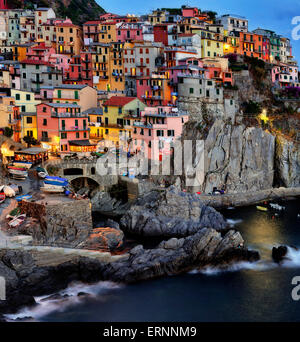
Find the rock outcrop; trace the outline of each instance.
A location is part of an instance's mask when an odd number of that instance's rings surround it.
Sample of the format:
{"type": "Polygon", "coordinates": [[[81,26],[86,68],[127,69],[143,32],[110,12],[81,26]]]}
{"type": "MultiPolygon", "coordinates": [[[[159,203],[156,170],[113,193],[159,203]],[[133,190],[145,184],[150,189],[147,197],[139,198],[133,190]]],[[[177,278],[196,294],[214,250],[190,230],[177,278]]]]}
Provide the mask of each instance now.
{"type": "Polygon", "coordinates": [[[282,185],[288,187],[300,187],[300,143],[296,144],[295,142],[286,140],[282,137],[278,136],[276,140],[276,161],[277,177],[278,177],[277,181],[282,185]]]}
{"type": "MultiPolygon", "coordinates": [[[[242,192],[253,191],[272,188],[273,184],[274,174],[275,137],[262,129],[258,127],[246,127],[243,125],[233,125],[222,120],[216,120],[210,129],[205,140],[205,180],[200,190],[208,193],[212,191],[214,186],[219,188],[225,184],[227,192],[242,192]]],[[[195,130],[191,136],[190,132],[185,132],[184,138],[192,140],[201,140],[203,137],[202,131],[197,137],[195,130]]],[[[196,150],[196,154],[201,152],[196,150]]]]}
{"type": "Polygon", "coordinates": [[[89,20],[98,20],[101,14],[105,13],[102,7],[100,7],[95,0],[9,0],[10,4],[9,4],[11,8],[24,8],[25,6],[28,8],[33,8],[35,4],[41,7],[45,7],[52,8],[56,12],[57,16],[62,18],[67,17],[72,19],[73,23],[78,24],[82,24],[89,20]]]}
{"type": "Polygon", "coordinates": [[[94,228],[88,238],[87,241],[83,243],[80,247],[89,249],[114,251],[119,249],[123,247],[124,234],[122,230],[114,228],[106,227],[101,227],[97,228],[94,228]]]}
{"type": "Polygon", "coordinates": [[[126,213],[130,207],[130,203],[125,203],[115,198],[111,197],[109,193],[103,191],[99,191],[94,194],[95,195],[91,198],[92,208],[94,212],[98,212],[104,215],[115,216],[120,216],[126,213]]]}
{"type": "Polygon", "coordinates": [[[184,237],[195,233],[204,227],[208,227],[220,230],[226,228],[227,224],[222,215],[214,209],[203,204],[197,194],[191,194],[179,191],[176,187],[172,186],[167,190],[157,191],[153,191],[139,199],[121,219],[120,224],[122,230],[129,233],[143,236],[162,237],[184,237]]]}
{"type": "Polygon", "coordinates": [[[224,266],[233,262],[245,260],[252,261],[259,260],[259,253],[247,250],[244,246],[244,242],[240,233],[230,230],[223,238],[221,233],[211,228],[205,228],[194,234],[185,238],[174,238],[161,242],[155,249],[144,249],[142,245],[138,245],[130,251],[128,256],[117,261],[108,263],[94,259],[83,257],[75,257],[71,260],[58,265],[44,266],[38,266],[31,253],[20,250],[0,250],[0,275],[6,277],[7,284],[7,301],[0,301],[0,312],[12,312],[21,306],[34,304],[34,296],[49,294],[63,289],[72,281],[92,282],[102,280],[109,280],[128,283],[188,271],[194,268],[200,268],[208,265],[215,266],[224,266]]]}
{"type": "Polygon", "coordinates": [[[281,246],[277,247],[273,247],[272,250],[272,257],[274,261],[274,262],[278,263],[282,262],[285,258],[288,252],[288,250],[287,246],[281,246]]]}

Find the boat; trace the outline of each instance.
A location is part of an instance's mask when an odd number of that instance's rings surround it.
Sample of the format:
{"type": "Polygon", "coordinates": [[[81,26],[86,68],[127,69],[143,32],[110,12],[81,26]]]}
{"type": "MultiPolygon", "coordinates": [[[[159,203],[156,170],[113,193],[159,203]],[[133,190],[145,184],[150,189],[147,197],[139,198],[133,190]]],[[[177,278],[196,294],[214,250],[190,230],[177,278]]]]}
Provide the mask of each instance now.
{"type": "Polygon", "coordinates": [[[285,207],[284,206],[280,206],[279,204],[274,203],[270,203],[270,207],[273,209],[279,210],[282,211],[280,210],[285,210],[285,207]]]}
{"type": "Polygon", "coordinates": [[[16,180],[24,180],[28,177],[27,176],[23,175],[10,174],[11,178],[12,178],[16,180]]]}
{"type": "Polygon", "coordinates": [[[27,194],[25,195],[21,195],[16,197],[17,202],[19,202],[23,200],[27,200],[32,198],[32,195],[27,194]]]}
{"type": "Polygon", "coordinates": [[[9,219],[10,220],[15,218],[21,214],[21,209],[18,207],[14,208],[7,216],[6,214],[6,219],[9,219]]]}
{"type": "Polygon", "coordinates": [[[49,185],[51,186],[45,186],[40,188],[40,190],[44,192],[55,193],[62,193],[66,190],[65,189],[63,186],[59,186],[51,185],[53,186],[49,185]]]}
{"type": "Polygon", "coordinates": [[[11,175],[14,175],[23,177],[27,178],[28,177],[28,173],[25,169],[25,171],[21,170],[10,169],[8,170],[11,175]]]}
{"type": "Polygon", "coordinates": [[[14,161],[13,164],[13,166],[22,167],[27,168],[25,169],[30,169],[33,163],[28,161],[14,161]]]}
{"type": "Polygon", "coordinates": [[[60,186],[67,186],[68,184],[68,180],[64,178],[48,176],[46,176],[44,180],[45,185],[46,184],[60,186]]]}
{"type": "Polygon", "coordinates": [[[10,221],[8,224],[11,228],[15,228],[22,224],[25,220],[26,218],[26,214],[23,214],[19,215],[10,221]]]}
{"type": "Polygon", "coordinates": [[[6,198],[6,196],[4,192],[0,192],[0,204],[4,202],[6,198]]]}
{"type": "Polygon", "coordinates": [[[28,169],[27,168],[16,166],[9,166],[7,168],[10,170],[27,171],[28,169]]]}
{"type": "Polygon", "coordinates": [[[43,179],[45,179],[45,178],[47,175],[47,173],[43,172],[38,172],[38,176],[43,179]]]}
{"type": "Polygon", "coordinates": [[[256,206],[257,209],[261,211],[266,211],[264,212],[268,211],[268,208],[261,206],[256,206]]]}

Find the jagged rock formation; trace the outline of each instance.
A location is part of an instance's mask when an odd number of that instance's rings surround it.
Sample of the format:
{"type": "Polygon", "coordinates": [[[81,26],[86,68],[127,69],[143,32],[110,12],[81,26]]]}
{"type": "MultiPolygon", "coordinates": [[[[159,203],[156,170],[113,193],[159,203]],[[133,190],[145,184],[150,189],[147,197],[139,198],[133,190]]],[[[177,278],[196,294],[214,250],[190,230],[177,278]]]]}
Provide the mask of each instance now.
{"type": "Polygon", "coordinates": [[[67,17],[71,19],[74,24],[82,24],[89,20],[94,20],[98,19],[101,14],[105,13],[104,9],[100,6],[99,6],[95,0],[23,0],[25,1],[18,0],[14,0],[10,6],[13,8],[33,8],[34,5],[38,5],[40,7],[47,7],[51,8],[56,12],[57,16],[62,18],[67,17]]]}
{"type": "MultiPolygon", "coordinates": [[[[274,173],[275,137],[258,127],[246,127],[243,125],[233,125],[222,120],[216,120],[210,129],[205,140],[205,179],[201,190],[207,193],[211,192],[214,186],[219,187],[225,184],[227,192],[239,192],[251,190],[272,189],[274,173]]],[[[201,140],[203,137],[203,132],[195,130],[185,132],[184,139],[201,140]]]]}
{"type": "Polygon", "coordinates": [[[203,229],[191,236],[179,239],[174,238],[161,242],[157,248],[146,250],[140,245],[132,249],[127,257],[118,261],[107,263],[94,259],[75,257],[58,265],[44,266],[39,266],[32,253],[20,250],[0,250],[0,274],[6,278],[6,301],[0,301],[0,312],[14,312],[19,306],[34,304],[34,296],[49,294],[67,287],[70,282],[76,280],[86,282],[109,280],[128,283],[188,271],[196,267],[213,266],[224,266],[237,261],[255,261],[259,259],[259,253],[247,250],[243,245],[244,241],[239,233],[231,230],[224,236],[215,230],[211,229],[203,229]]]}
{"type": "Polygon", "coordinates": [[[121,228],[126,232],[146,236],[184,237],[195,233],[202,228],[207,227],[223,230],[227,225],[222,215],[212,208],[205,205],[199,199],[198,195],[194,195],[179,191],[175,187],[171,187],[167,190],[162,192],[154,191],[140,198],[122,218],[120,222],[121,228]]]}
{"type": "Polygon", "coordinates": [[[296,144],[295,142],[286,140],[282,137],[278,136],[276,140],[276,165],[278,180],[279,184],[288,187],[296,187],[300,185],[300,143],[296,144]]]}

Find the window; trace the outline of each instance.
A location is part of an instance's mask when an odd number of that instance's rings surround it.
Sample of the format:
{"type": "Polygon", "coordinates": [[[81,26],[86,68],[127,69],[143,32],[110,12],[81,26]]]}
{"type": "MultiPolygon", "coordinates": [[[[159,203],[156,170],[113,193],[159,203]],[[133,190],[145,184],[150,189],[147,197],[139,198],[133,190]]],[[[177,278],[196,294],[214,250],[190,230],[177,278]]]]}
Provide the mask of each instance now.
{"type": "Polygon", "coordinates": [[[174,130],[168,130],[167,133],[168,136],[170,137],[174,137],[174,130]]]}
{"type": "Polygon", "coordinates": [[[26,112],[26,106],[22,105],[24,106],[21,106],[21,112],[26,112]]]}
{"type": "Polygon", "coordinates": [[[32,124],[32,117],[27,117],[26,120],[27,124],[32,124]]]}
{"type": "Polygon", "coordinates": [[[26,101],[30,101],[31,99],[31,98],[30,94],[26,94],[26,101]]]}
{"type": "Polygon", "coordinates": [[[194,89],[193,88],[189,88],[189,94],[193,94],[194,93],[194,89]]]}
{"type": "Polygon", "coordinates": [[[118,109],[118,113],[121,114],[122,114],[122,107],[119,107],[118,109]]]}
{"type": "Polygon", "coordinates": [[[43,119],[43,126],[47,126],[47,119],[43,119]]]}
{"type": "Polygon", "coordinates": [[[58,97],[59,98],[61,98],[61,90],[59,90],[57,91],[58,97]]]}
{"type": "Polygon", "coordinates": [[[76,132],[76,138],[78,139],[80,137],[80,133],[78,132],[76,132]]]}
{"type": "Polygon", "coordinates": [[[16,94],[15,96],[16,100],[20,100],[20,94],[16,94]]]}
{"type": "Polygon", "coordinates": [[[61,133],[61,139],[67,139],[67,133],[61,133]]]}

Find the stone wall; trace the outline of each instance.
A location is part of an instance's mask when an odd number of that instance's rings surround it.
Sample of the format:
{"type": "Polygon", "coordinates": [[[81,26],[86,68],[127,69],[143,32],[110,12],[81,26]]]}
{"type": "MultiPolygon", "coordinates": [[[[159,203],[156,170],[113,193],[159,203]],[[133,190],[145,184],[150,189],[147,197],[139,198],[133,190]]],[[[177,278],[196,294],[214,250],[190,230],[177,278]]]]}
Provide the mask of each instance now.
{"type": "Polygon", "coordinates": [[[33,203],[25,201],[22,201],[21,206],[26,215],[36,219],[27,230],[32,236],[35,243],[57,246],[68,247],[79,247],[87,238],[93,227],[91,212],[90,200],[73,200],[75,201],[59,202],[46,204],[33,203]]]}

